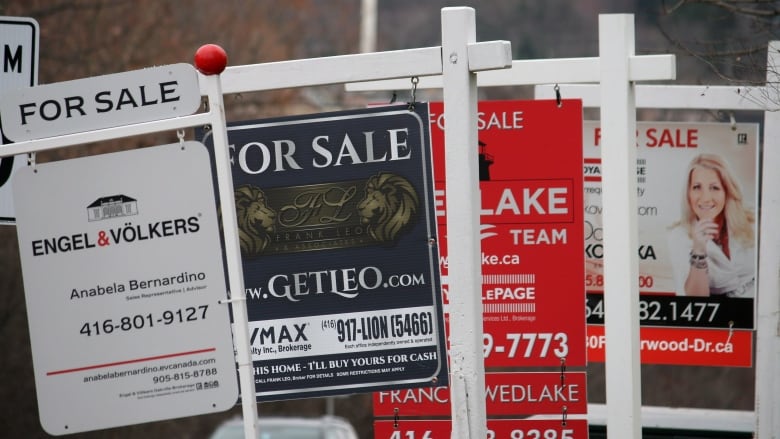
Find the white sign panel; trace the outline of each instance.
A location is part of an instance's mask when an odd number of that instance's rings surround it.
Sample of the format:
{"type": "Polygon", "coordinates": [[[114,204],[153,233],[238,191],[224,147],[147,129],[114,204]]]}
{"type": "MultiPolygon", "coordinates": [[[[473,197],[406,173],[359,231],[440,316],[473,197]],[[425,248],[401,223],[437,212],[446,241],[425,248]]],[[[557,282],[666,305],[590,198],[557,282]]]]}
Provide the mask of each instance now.
{"type": "Polygon", "coordinates": [[[30,140],[188,115],[197,111],[201,100],[197,73],[192,65],[182,63],[57,83],[24,89],[15,89],[0,96],[0,114],[6,137],[15,141],[30,140]]]}
{"type": "MultiPolygon", "coordinates": [[[[37,21],[31,18],[21,17],[10,17],[0,16],[0,92],[14,88],[34,86],[37,82],[39,49],[38,45],[39,37],[39,27],[37,21]]],[[[0,224],[14,222],[13,203],[10,186],[10,178],[14,170],[26,164],[26,158],[23,154],[15,157],[0,157],[0,224]]]]}
{"type": "Polygon", "coordinates": [[[219,301],[226,298],[226,284],[221,255],[218,222],[206,148],[196,141],[43,164],[21,169],[13,181],[17,224],[41,425],[49,434],[59,435],[220,411],[231,408],[239,397],[228,307],[219,301]]]}
{"type": "Polygon", "coordinates": [[[37,76],[39,28],[38,24],[33,18],[0,16],[0,92],[16,88],[34,86],[37,82],[37,76]]]}
{"type": "MultiPolygon", "coordinates": [[[[755,327],[758,241],[759,147],[759,125],[750,123],[647,122],[637,122],[637,193],[639,317],[642,328],[640,336],[643,363],[743,367],[751,367],[753,355],[752,331],[755,327]]],[[[589,362],[600,361],[604,358],[604,345],[598,341],[603,334],[604,303],[601,129],[598,122],[586,121],[584,125],[584,189],[587,314],[589,326],[589,362]]]]}

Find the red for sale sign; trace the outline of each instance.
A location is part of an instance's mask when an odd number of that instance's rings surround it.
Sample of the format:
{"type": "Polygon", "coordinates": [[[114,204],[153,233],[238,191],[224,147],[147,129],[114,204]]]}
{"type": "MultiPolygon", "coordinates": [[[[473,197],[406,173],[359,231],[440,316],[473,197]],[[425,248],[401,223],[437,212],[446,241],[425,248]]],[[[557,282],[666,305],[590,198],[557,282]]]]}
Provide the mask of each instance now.
{"type": "MultiPolygon", "coordinates": [[[[485,367],[537,367],[566,365],[576,367],[585,365],[585,323],[583,197],[582,105],[580,101],[535,101],[487,101],[478,103],[478,152],[481,199],[480,224],[482,275],[482,298],[485,329],[485,367]]],[[[437,212],[440,241],[440,266],[445,293],[448,287],[447,216],[459,213],[447,211],[447,198],[458,194],[446,194],[445,181],[444,109],[442,103],[431,103],[430,110],[437,212]]]]}

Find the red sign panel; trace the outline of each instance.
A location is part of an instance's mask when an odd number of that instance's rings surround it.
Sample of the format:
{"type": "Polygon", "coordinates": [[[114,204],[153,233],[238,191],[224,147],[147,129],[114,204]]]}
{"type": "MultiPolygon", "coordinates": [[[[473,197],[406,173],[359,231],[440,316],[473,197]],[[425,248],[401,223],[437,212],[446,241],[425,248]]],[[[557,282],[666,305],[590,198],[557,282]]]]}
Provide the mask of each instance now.
{"type": "Polygon", "coordinates": [[[487,420],[488,431],[487,435],[488,439],[588,439],[588,427],[586,419],[568,419],[564,421],[561,419],[548,419],[544,420],[530,419],[522,420],[487,420]]]}
{"type": "MultiPolygon", "coordinates": [[[[571,367],[585,366],[584,257],[582,146],[582,102],[566,100],[560,107],[555,101],[495,101],[478,103],[479,144],[474,146],[478,151],[481,198],[481,226],[482,298],[485,329],[486,367],[531,367],[560,366],[562,358],[571,367]]],[[[442,103],[431,103],[430,109],[437,212],[441,255],[440,264],[445,293],[447,289],[448,259],[446,236],[446,204],[444,124],[442,103]]]]}
{"type": "MultiPolygon", "coordinates": [[[[588,439],[587,421],[583,419],[561,420],[544,420],[526,419],[522,420],[506,419],[499,420],[487,420],[487,439],[588,439]]],[[[449,439],[451,434],[451,420],[402,420],[398,421],[382,420],[374,422],[374,439],[449,439]]]]}
{"type": "MultiPolygon", "coordinates": [[[[640,327],[640,355],[642,364],[659,364],[734,367],[750,367],[752,356],[752,330],[696,329],[684,328],[640,327]]],[[[603,325],[588,325],[588,359],[593,362],[604,362],[606,340],[603,325]]]]}
{"type": "MultiPolygon", "coordinates": [[[[587,414],[586,374],[582,372],[559,373],[551,372],[539,373],[487,373],[485,377],[486,383],[486,416],[510,416],[544,414],[562,414],[565,410],[568,415],[587,414]]],[[[408,389],[374,392],[374,417],[395,416],[403,417],[414,416],[449,416],[451,412],[449,389],[444,387],[408,389]]]]}

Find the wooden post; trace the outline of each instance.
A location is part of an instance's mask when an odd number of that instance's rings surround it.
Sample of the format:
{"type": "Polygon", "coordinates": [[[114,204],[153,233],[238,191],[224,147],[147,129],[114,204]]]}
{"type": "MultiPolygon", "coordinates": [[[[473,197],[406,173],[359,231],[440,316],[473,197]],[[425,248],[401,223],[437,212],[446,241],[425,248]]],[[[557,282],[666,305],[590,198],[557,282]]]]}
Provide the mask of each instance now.
{"type": "MultiPolygon", "coordinates": [[[[780,217],[780,174],[776,171],[780,161],[780,114],[776,111],[766,111],[764,117],[764,134],[761,211],[760,220],[760,247],[758,281],[758,303],[756,353],[756,398],[755,406],[757,422],[756,439],[776,439],[780,433],[780,364],[780,231],[777,224],[780,217]]],[[[778,98],[777,88],[780,81],[780,42],[774,41],[769,44],[767,69],[766,90],[776,106],[778,98]]]]}
{"type": "Polygon", "coordinates": [[[450,346],[452,425],[452,438],[482,439],[486,437],[485,374],[482,347],[483,341],[481,291],[481,271],[479,229],[480,195],[479,190],[477,136],[477,97],[476,74],[469,70],[469,57],[467,45],[475,42],[476,36],[474,10],[470,8],[444,8],[442,12],[443,101],[445,116],[445,144],[446,194],[458,194],[447,198],[447,236],[449,260],[450,346]]]}
{"type": "Polygon", "coordinates": [[[633,83],[630,79],[628,58],[634,55],[634,25],[632,16],[618,14],[599,16],[599,48],[601,63],[602,101],[606,103],[601,107],[602,139],[602,181],[603,207],[605,334],[607,342],[605,351],[606,375],[607,429],[611,438],[641,438],[641,378],[639,348],[639,333],[638,248],[636,164],[636,112],[633,83]]]}

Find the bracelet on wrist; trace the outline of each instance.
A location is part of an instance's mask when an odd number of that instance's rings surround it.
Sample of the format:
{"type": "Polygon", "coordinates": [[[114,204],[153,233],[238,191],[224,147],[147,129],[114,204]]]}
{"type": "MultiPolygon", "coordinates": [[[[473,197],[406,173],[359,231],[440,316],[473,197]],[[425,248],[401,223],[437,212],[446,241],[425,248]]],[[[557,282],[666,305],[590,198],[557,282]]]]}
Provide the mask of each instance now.
{"type": "Polygon", "coordinates": [[[701,256],[692,254],[689,260],[690,266],[696,269],[707,269],[708,267],[708,262],[705,256],[700,259],[694,256],[701,256]]]}
{"type": "Polygon", "coordinates": [[[693,260],[706,260],[707,255],[706,254],[698,254],[691,251],[690,254],[690,258],[693,260]]]}

